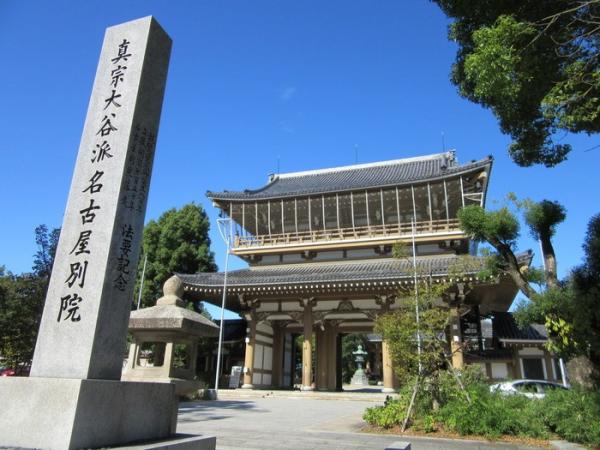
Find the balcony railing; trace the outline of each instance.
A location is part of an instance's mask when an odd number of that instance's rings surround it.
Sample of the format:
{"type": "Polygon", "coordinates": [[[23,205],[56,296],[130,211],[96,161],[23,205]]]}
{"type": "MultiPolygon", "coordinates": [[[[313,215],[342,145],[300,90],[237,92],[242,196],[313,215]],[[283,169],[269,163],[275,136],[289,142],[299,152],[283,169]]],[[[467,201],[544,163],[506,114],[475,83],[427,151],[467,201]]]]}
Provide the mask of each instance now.
{"type": "MultiPolygon", "coordinates": [[[[409,223],[380,225],[335,229],[321,229],[308,231],[254,236],[236,236],[234,242],[234,249],[255,248],[269,246],[283,246],[293,244],[315,243],[334,241],[364,240],[374,238],[404,238],[412,236],[414,227],[409,223]]],[[[440,220],[417,222],[414,228],[415,235],[443,233],[460,231],[458,219],[440,220]]]]}

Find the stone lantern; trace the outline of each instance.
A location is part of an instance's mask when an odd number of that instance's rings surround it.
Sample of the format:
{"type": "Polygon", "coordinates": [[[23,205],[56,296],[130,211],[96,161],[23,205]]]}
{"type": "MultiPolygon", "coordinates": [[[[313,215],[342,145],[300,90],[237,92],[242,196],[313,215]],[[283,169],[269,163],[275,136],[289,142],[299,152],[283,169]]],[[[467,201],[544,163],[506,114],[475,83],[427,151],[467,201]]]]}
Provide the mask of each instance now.
{"type": "Polygon", "coordinates": [[[357,350],[351,353],[355,356],[355,361],[357,365],[357,369],[354,374],[351,381],[351,385],[364,385],[364,386],[368,385],[368,380],[362,366],[365,360],[365,356],[369,353],[363,350],[362,345],[359,344],[357,350]]]}
{"type": "Polygon", "coordinates": [[[183,294],[183,283],[176,275],[165,281],[163,288],[164,296],[158,300],[156,306],[132,311],[129,320],[129,330],[133,338],[126,367],[121,379],[129,381],[170,382],[175,384],[177,396],[197,391],[201,386],[199,381],[194,380],[199,337],[216,337],[219,333],[219,326],[197,312],[184,308],[185,302],[180,298],[183,294]]]}

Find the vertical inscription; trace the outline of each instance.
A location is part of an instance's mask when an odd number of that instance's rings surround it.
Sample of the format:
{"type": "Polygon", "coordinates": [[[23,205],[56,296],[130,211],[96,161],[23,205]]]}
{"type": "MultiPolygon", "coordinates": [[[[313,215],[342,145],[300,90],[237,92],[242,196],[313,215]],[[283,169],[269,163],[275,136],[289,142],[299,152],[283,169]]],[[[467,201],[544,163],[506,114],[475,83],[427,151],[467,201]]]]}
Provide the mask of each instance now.
{"type": "MultiPolygon", "coordinates": [[[[102,191],[106,160],[114,156],[113,145],[115,134],[120,130],[117,126],[119,121],[118,112],[122,102],[126,100],[120,92],[119,85],[125,80],[127,67],[119,63],[128,61],[134,55],[130,50],[131,42],[124,38],[115,50],[115,57],[111,59],[114,68],[109,69],[111,73],[104,97],[104,115],[97,127],[96,137],[97,141],[91,150],[90,155],[89,183],[82,191],[80,196],[83,207],[79,212],[81,219],[81,227],[78,233],[78,237],[71,250],[69,263],[70,271],[64,282],[68,289],[68,294],[60,297],[60,306],[57,317],[57,322],[78,322],[82,319],[80,309],[85,300],[85,283],[88,264],[93,260],[94,256],[91,250],[95,246],[94,223],[97,217],[102,214],[102,191]]],[[[122,233],[123,240],[117,266],[119,274],[113,285],[118,289],[123,292],[130,280],[129,256],[133,234],[133,229],[129,226],[131,230],[126,235],[122,233]],[[129,245],[128,249],[123,247],[127,241],[129,245]]],[[[112,175],[107,172],[107,178],[112,175]]]]}

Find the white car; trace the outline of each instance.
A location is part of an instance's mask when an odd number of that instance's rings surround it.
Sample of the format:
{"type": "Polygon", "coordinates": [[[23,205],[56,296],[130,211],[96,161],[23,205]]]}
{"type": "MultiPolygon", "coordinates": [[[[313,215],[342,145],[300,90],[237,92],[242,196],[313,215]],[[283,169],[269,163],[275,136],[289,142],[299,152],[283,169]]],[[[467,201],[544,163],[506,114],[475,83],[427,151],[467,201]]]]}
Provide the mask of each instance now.
{"type": "Polygon", "coordinates": [[[529,398],[544,398],[547,391],[555,389],[569,389],[569,387],[561,384],[542,380],[519,379],[517,380],[503,382],[490,385],[490,392],[498,392],[504,395],[523,395],[529,398]]]}

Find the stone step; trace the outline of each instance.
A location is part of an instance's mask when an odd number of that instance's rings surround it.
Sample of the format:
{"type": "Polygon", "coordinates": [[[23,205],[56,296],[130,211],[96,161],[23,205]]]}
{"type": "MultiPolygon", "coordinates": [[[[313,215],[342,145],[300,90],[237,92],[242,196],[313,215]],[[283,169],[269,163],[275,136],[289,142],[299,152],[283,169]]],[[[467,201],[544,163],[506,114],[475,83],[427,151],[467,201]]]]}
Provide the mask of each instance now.
{"type": "Polygon", "coordinates": [[[218,399],[240,399],[263,398],[271,397],[278,398],[306,398],[324,400],[339,400],[362,401],[383,403],[389,394],[380,393],[348,391],[340,392],[314,391],[282,390],[260,389],[219,389],[218,394],[218,399]]]}

